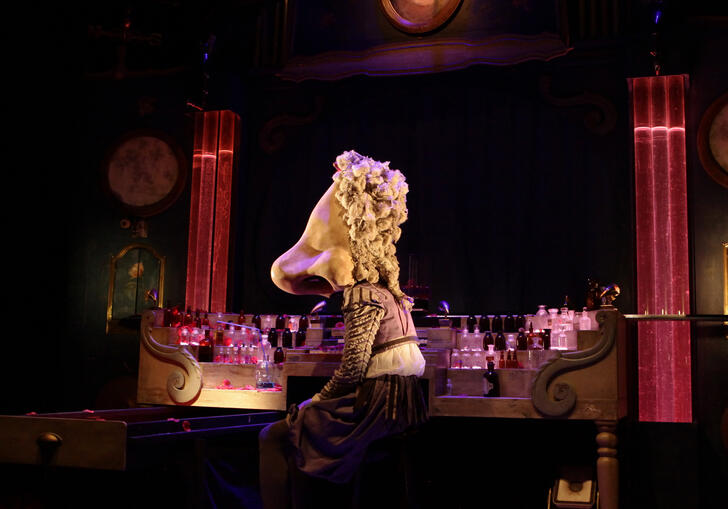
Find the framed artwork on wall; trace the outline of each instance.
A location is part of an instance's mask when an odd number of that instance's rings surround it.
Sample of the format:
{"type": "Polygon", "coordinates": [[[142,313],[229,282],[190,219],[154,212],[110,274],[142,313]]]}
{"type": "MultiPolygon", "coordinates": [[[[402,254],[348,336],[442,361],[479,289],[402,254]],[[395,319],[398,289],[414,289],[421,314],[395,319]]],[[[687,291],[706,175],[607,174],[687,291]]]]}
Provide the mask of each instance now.
{"type": "Polygon", "coordinates": [[[187,176],[187,160],[183,152],[173,138],[160,131],[145,129],[132,131],[119,138],[108,152],[102,167],[102,177],[105,190],[127,213],[139,217],[148,217],[164,211],[178,199],[185,185],[187,176]]]}
{"type": "Polygon", "coordinates": [[[725,92],[708,107],[703,115],[699,125],[697,137],[697,148],[702,165],[707,173],[717,182],[728,189],[728,92],[725,92]]]}
{"type": "Polygon", "coordinates": [[[133,243],[122,248],[119,253],[111,257],[107,310],[106,330],[107,334],[127,332],[134,328],[144,310],[154,307],[160,307],[164,300],[164,280],[166,257],[160,255],[151,247],[143,244],[133,243]]]}

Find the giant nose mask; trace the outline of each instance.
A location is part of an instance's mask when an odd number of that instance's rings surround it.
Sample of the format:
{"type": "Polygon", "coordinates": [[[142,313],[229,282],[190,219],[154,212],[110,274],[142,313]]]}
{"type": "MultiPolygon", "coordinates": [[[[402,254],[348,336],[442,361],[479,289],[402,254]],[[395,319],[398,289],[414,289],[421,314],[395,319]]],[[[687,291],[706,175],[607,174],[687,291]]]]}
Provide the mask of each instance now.
{"type": "Polygon", "coordinates": [[[343,210],[334,195],[338,183],[334,182],[324,194],[311,213],[303,235],[297,243],[274,262],[271,269],[271,276],[274,284],[286,292],[299,295],[314,294],[328,297],[333,293],[354,283],[352,274],[353,266],[348,229],[342,218],[343,210]]]}
{"type": "Polygon", "coordinates": [[[401,172],[389,168],[389,162],[379,162],[351,150],[336,157],[334,182],[324,194],[312,212],[303,235],[295,245],[275,261],[271,269],[272,280],[282,290],[295,294],[316,294],[327,296],[359,281],[384,284],[399,300],[404,296],[399,287],[399,269],[395,245],[401,234],[399,225],[407,219],[406,197],[408,186],[401,172]]]}

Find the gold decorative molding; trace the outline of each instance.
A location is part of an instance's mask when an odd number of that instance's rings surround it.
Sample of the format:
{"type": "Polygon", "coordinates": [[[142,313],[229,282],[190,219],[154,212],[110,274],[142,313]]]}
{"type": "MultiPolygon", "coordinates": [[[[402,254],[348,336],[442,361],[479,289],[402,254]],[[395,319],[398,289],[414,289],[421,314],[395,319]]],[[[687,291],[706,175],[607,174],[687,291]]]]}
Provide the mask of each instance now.
{"type": "Polygon", "coordinates": [[[147,352],[158,360],[169,365],[166,387],[169,396],[176,405],[191,405],[196,401],[202,391],[202,372],[198,361],[185,349],[179,346],[161,345],[151,336],[155,320],[154,311],[147,310],[142,313],[141,330],[141,337],[143,346],[147,352]]]}
{"type": "Polygon", "coordinates": [[[134,249],[143,249],[151,253],[160,262],[157,295],[157,305],[164,303],[164,293],[165,273],[166,257],[160,255],[153,247],[140,243],[133,243],[126,246],[117,254],[111,256],[110,262],[109,283],[107,300],[106,323],[106,334],[110,333],[110,324],[113,318],[113,305],[117,262],[125,256],[130,251],[134,249]]]}

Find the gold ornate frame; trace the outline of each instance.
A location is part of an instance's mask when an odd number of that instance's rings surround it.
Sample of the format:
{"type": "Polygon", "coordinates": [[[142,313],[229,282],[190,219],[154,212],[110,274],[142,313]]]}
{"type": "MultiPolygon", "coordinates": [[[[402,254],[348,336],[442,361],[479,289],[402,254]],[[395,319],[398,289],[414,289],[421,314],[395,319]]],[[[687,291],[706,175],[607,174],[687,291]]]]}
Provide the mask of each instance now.
{"type": "Polygon", "coordinates": [[[460,5],[463,0],[443,0],[444,5],[427,22],[413,22],[402,16],[398,11],[392,0],[379,0],[378,4],[388,21],[399,30],[409,34],[425,34],[433,31],[441,27],[449,20],[460,5]]]}
{"type": "Polygon", "coordinates": [[[133,243],[126,246],[116,255],[112,255],[110,260],[109,283],[106,319],[106,334],[109,334],[111,328],[115,320],[112,319],[113,313],[113,307],[117,262],[125,256],[130,251],[134,249],[142,249],[147,251],[160,262],[159,273],[157,303],[164,303],[164,284],[166,257],[161,255],[152,247],[145,244],[137,243],[133,243]]]}

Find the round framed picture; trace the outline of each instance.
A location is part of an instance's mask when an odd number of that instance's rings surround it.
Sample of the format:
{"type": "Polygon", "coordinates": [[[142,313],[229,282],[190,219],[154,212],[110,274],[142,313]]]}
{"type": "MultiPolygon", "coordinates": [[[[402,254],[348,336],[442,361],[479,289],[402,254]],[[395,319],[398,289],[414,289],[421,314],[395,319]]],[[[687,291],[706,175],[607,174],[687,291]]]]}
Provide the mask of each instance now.
{"type": "Polygon", "coordinates": [[[697,142],[698,153],[702,164],[707,173],[718,183],[728,188],[728,91],[714,101],[707,109],[702,118],[698,129],[697,142]]]}
{"type": "Polygon", "coordinates": [[[143,129],[130,132],[118,139],[108,152],[103,168],[103,183],[107,191],[127,213],[140,217],[149,217],[165,210],[175,202],[183,190],[187,176],[187,161],[182,151],[174,140],[163,132],[143,129]]]}
{"type": "Polygon", "coordinates": [[[422,34],[433,31],[441,27],[449,20],[460,4],[462,0],[379,0],[379,4],[385,16],[397,29],[410,34],[422,34]]]}

